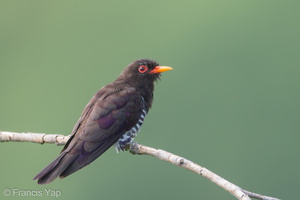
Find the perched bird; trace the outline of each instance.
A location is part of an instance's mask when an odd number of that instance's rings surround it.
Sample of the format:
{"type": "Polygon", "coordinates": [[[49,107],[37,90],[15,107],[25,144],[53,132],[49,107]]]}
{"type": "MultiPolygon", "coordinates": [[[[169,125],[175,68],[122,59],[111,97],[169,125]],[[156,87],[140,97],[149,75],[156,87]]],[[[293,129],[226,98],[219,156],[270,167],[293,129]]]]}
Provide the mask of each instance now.
{"type": "Polygon", "coordinates": [[[62,150],[59,156],[38,174],[33,178],[38,180],[38,184],[48,184],[58,177],[63,178],[73,173],[89,164],[101,155],[115,143],[117,151],[123,151],[128,148],[133,141],[144,121],[145,117],[152,105],[153,99],[154,82],[159,79],[161,72],[172,70],[172,67],[161,66],[155,61],[148,59],[141,59],[135,61],[128,65],[114,82],[107,85],[102,88],[97,92],[86,106],[74,127],[70,138],[62,150]]]}

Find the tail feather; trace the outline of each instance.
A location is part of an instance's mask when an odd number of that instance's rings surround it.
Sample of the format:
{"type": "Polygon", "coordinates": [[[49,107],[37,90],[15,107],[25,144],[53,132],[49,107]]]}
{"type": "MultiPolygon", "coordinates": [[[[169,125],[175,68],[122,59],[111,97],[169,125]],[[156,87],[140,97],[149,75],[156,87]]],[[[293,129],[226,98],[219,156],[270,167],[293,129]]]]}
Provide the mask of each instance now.
{"type": "Polygon", "coordinates": [[[117,136],[111,138],[101,143],[89,143],[82,141],[80,142],[76,142],[67,148],[53,161],[45,168],[41,172],[35,176],[33,180],[39,179],[37,184],[47,184],[51,182],[58,177],[63,178],[73,173],[89,164],[105,152],[111,146],[118,140],[117,136]],[[86,151],[87,147],[90,151],[86,151]]]}
{"type": "Polygon", "coordinates": [[[38,182],[38,184],[47,184],[51,182],[59,176],[69,165],[71,163],[79,156],[77,155],[72,155],[65,153],[67,152],[62,152],[58,157],[45,168],[38,174],[32,179],[34,180],[39,179],[38,182]]]}
{"type": "Polygon", "coordinates": [[[64,151],[53,161],[37,175],[35,176],[33,180],[39,179],[37,184],[47,184],[51,182],[58,177],[63,178],[73,173],[89,164],[105,152],[112,144],[116,142],[116,139],[105,143],[99,146],[99,147],[94,150],[90,152],[86,152],[84,149],[84,143],[82,143],[75,148],[74,148],[70,151],[71,150],[66,150],[64,151]],[[79,149],[80,145],[82,147],[79,149]]]}
{"type": "Polygon", "coordinates": [[[73,173],[84,167],[92,162],[100,156],[116,142],[117,138],[113,140],[111,140],[109,141],[101,145],[101,146],[90,152],[82,154],[74,159],[69,165],[68,167],[64,169],[60,175],[60,178],[64,178],[73,173]]]}
{"type": "Polygon", "coordinates": [[[39,173],[32,179],[35,180],[40,178],[44,176],[56,166],[65,154],[65,152],[62,152],[58,157],[47,166],[39,173]]]}

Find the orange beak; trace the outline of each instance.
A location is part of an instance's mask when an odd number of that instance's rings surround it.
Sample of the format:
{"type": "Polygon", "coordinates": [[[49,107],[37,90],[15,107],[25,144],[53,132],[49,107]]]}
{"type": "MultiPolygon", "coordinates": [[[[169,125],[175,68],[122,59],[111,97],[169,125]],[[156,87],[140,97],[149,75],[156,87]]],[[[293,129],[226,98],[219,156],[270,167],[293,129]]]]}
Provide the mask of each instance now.
{"type": "Polygon", "coordinates": [[[157,66],[152,70],[151,69],[150,74],[154,74],[163,72],[171,70],[173,70],[173,68],[166,66],[157,66]]]}

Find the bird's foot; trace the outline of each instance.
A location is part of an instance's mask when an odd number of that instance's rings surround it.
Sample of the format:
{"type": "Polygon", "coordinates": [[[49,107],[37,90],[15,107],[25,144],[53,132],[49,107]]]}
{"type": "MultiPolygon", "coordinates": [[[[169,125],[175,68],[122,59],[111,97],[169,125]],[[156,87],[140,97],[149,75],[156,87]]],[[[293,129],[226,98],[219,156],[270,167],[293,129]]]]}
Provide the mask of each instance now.
{"type": "Polygon", "coordinates": [[[129,152],[134,155],[138,154],[139,155],[140,154],[139,151],[138,143],[136,142],[132,142],[130,146],[129,152]]]}

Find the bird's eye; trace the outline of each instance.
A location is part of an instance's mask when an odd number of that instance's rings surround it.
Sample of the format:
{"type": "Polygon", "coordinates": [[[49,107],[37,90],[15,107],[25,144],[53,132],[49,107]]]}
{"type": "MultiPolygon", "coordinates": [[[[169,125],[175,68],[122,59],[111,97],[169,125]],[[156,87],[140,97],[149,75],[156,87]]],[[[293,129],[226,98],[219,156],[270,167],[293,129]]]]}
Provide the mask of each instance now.
{"type": "Polygon", "coordinates": [[[148,67],[143,65],[142,65],[138,67],[138,71],[141,73],[145,73],[148,69],[148,67]]]}

